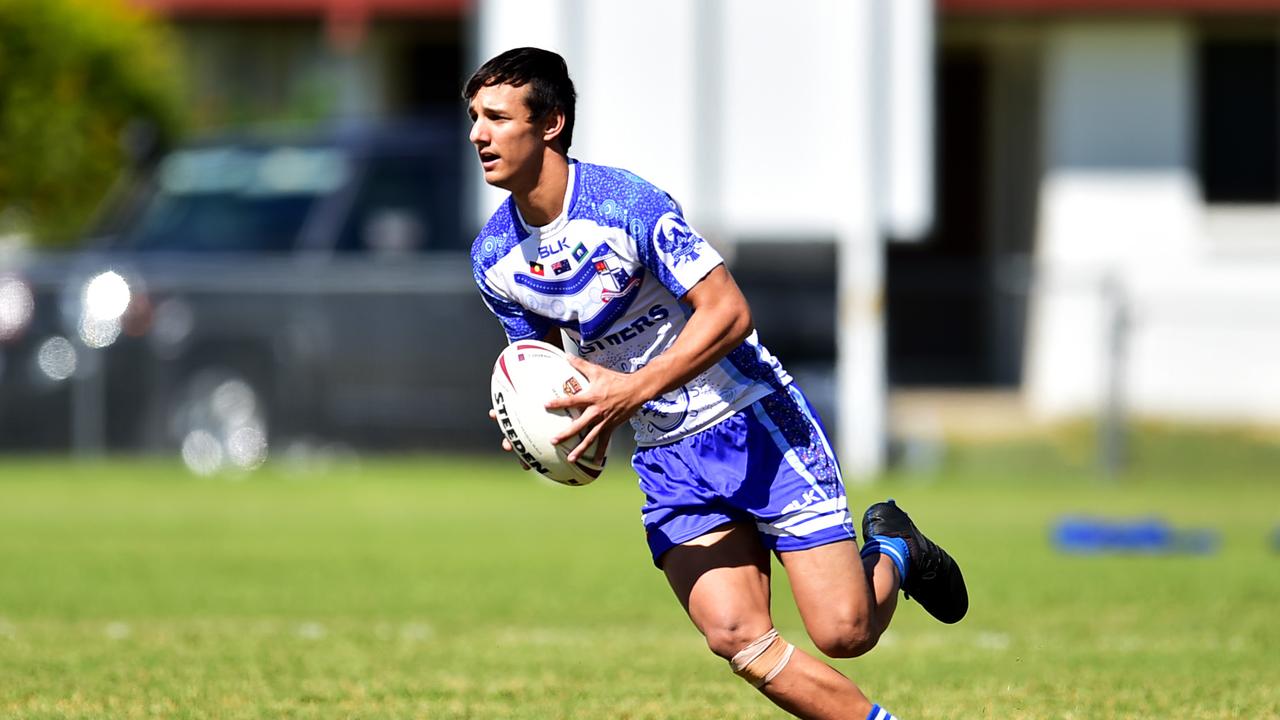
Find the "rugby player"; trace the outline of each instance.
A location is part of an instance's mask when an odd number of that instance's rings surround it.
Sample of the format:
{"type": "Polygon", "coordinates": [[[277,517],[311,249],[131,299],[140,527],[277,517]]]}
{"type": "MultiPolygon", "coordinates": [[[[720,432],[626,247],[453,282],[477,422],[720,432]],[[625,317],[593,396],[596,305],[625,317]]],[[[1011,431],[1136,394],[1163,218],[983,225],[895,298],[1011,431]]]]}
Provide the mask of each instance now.
{"type": "Polygon", "coordinates": [[[568,156],[574,130],[576,94],[563,58],[546,50],[519,47],[490,59],[471,76],[463,91],[471,119],[470,137],[487,183],[510,192],[478,235],[472,250],[475,281],[510,341],[535,338],[570,347],[571,361],[592,382],[585,392],[549,403],[548,407],[579,407],[583,414],[557,440],[585,434],[569,458],[574,461],[598,438],[603,448],[615,428],[630,422],[638,445],[632,462],[646,499],[642,514],[652,557],[710,648],[770,700],[800,718],[891,719],[842,673],[779,637],[769,613],[771,553],[775,553],[788,575],[806,631],[818,650],[832,658],[857,657],[874,647],[895,613],[899,589],[944,623],[959,622],[969,605],[961,570],[951,556],[924,536],[893,500],[872,505],[861,518],[864,543],[860,549],[837,462],[816,413],[792,378],[756,336],[747,302],[715,249],[691,228],[673,197],[626,170],[581,162],[568,156]]]}

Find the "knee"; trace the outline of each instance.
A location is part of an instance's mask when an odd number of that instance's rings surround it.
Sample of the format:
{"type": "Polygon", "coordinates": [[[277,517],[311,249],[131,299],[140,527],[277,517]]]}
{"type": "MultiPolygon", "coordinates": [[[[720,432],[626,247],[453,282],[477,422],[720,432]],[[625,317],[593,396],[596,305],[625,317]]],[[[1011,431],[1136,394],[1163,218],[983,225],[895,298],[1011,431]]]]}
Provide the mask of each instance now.
{"type": "Polygon", "coordinates": [[[819,632],[812,633],[811,638],[818,649],[825,655],[832,658],[851,658],[861,656],[875,647],[879,639],[879,634],[868,617],[860,616],[838,620],[819,632]]]}
{"type": "Polygon", "coordinates": [[[726,660],[730,660],[738,653],[770,630],[772,626],[767,619],[761,622],[733,621],[724,622],[704,629],[705,639],[710,650],[718,656],[726,660]]]}

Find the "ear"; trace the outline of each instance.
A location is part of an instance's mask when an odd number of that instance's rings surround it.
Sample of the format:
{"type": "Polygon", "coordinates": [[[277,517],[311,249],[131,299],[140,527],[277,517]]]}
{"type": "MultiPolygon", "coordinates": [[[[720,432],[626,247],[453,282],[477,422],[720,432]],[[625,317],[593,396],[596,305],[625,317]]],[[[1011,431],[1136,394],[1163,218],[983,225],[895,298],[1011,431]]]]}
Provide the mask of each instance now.
{"type": "Polygon", "coordinates": [[[548,144],[555,143],[565,128],[566,121],[565,114],[559,110],[554,110],[547,113],[543,120],[543,140],[548,144]]]}

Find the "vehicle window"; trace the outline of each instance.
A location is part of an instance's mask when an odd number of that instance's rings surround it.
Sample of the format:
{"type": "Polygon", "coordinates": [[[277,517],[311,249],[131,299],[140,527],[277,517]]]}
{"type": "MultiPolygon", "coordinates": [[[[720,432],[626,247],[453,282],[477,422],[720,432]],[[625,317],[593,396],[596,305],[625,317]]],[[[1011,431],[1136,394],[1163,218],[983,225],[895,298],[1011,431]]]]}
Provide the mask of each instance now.
{"type": "Polygon", "coordinates": [[[457,238],[459,203],[449,201],[448,196],[453,189],[442,180],[448,176],[437,159],[425,156],[373,157],[367,167],[351,212],[336,245],[338,250],[349,252],[368,252],[381,255],[394,255],[419,251],[461,247],[457,238]]]}
{"type": "Polygon", "coordinates": [[[285,147],[268,149],[204,148],[175,151],[162,162],[157,172],[157,190],[145,206],[135,227],[124,236],[124,245],[140,250],[220,251],[284,251],[292,248],[315,201],[339,188],[348,180],[349,164],[345,156],[333,149],[285,147]]]}

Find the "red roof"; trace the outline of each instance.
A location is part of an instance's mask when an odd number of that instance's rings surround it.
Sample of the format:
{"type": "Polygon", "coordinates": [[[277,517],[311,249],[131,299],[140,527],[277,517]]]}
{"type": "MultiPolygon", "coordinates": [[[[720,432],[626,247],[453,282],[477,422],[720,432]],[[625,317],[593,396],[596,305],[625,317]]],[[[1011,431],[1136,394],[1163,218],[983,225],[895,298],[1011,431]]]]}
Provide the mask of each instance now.
{"type": "Polygon", "coordinates": [[[1280,0],[936,0],[939,11],[948,14],[1103,14],[1167,13],[1228,14],[1257,13],[1273,14],[1280,11],[1280,0]]]}
{"type": "Polygon", "coordinates": [[[459,17],[469,12],[473,0],[129,0],[134,4],[166,17],[182,18],[315,17],[459,17]]]}
{"type": "MultiPolygon", "coordinates": [[[[468,13],[476,0],[129,0],[134,4],[168,17],[315,17],[333,14],[342,16],[419,17],[461,16],[468,13]]],[[[1280,13],[1280,0],[936,0],[939,11],[950,14],[1116,14],[1181,12],[1210,13],[1280,13]]]]}
{"type": "Polygon", "coordinates": [[[470,11],[472,0],[129,0],[135,5],[167,18],[183,20],[196,19],[239,19],[317,18],[323,20],[328,41],[334,48],[345,51],[354,49],[362,43],[371,20],[382,18],[460,18],[470,11]]]}

